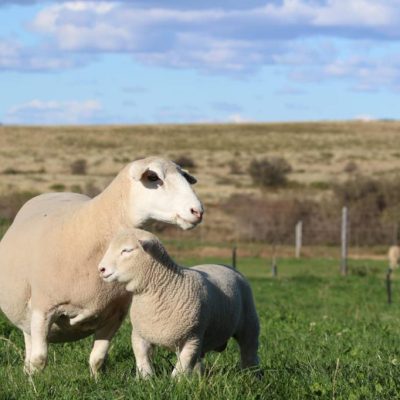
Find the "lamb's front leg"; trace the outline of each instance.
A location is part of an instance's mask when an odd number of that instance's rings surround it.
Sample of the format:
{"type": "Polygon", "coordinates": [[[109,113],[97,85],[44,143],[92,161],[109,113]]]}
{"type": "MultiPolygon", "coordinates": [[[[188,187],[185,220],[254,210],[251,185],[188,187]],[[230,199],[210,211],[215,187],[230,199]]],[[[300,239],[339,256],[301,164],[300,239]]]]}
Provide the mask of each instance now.
{"type": "Polygon", "coordinates": [[[152,345],[140,336],[133,328],[131,337],[132,341],[132,346],[134,353],[136,362],[136,366],[137,376],[143,378],[147,378],[153,375],[153,370],[151,364],[151,360],[150,360],[152,349],[152,345]]]}
{"type": "Polygon", "coordinates": [[[201,346],[199,338],[193,338],[186,341],[183,346],[181,346],[178,356],[178,359],[171,376],[175,377],[184,374],[190,374],[199,361],[201,352],[201,346]]]}
{"type": "Polygon", "coordinates": [[[31,336],[29,341],[29,335],[25,336],[25,342],[27,347],[26,358],[27,364],[25,368],[26,372],[31,374],[44,369],[47,363],[48,347],[48,343],[47,338],[52,320],[52,315],[41,310],[33,309],[31,317],[31,336]],[[29,360],[27,359],[29,354],[29,360]]]}
{"type": "Polygon", "coordinates": [[[117,331],[121,325],[124,318],[125,313],[124,315],[117,315],[104,326],[100,329],[95,332],[94,337],[94,342],[92,350],[89,359],[89,363],[91,375],[97,380],[98,373],[104,362],[108,352],[112,339],[117,331]]]}

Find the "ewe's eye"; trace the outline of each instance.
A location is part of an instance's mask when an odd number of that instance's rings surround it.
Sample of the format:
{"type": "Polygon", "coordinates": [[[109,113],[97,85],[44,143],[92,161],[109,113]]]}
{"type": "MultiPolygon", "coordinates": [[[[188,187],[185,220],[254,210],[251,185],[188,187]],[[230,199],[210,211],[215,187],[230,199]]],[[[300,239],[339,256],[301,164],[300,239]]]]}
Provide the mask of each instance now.
{"type": "Polygon", "coordinates": [[[121,255],[129,253],[133,251],[133,248],[125,248],[121,250],[121,255]]]}
{"type": "Polygon", "coordinates": [[[147,175],[147,179],[152,182],[155,182],[159,180],[159,179],[158,175],[154,172],[150,171],[148,171],[147,175]]]}

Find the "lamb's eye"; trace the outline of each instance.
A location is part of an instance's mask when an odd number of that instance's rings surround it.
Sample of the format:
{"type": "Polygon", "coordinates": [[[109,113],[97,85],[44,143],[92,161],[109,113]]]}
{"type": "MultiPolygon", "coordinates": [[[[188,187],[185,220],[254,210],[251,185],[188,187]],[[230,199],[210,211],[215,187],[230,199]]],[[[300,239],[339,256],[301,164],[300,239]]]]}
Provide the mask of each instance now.
{"type": "Polygon", "coordinates": [[[147,175],[147,179],[152,182],[155,182],[159,180],[159,178],[157,174],[151,171],[149,171],[147,175]]]}
{"type": "Polygon", "coordinates": [[[133,248],[125,248],[121,250],[121,255],[129,253],[133,251],[133,248]]]}

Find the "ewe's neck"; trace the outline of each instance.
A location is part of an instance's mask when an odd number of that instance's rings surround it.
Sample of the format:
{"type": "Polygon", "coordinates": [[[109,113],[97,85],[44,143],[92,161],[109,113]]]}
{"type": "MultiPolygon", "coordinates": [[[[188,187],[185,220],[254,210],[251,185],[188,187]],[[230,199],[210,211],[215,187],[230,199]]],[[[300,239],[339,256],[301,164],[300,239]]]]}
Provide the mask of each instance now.
{"type": "Polygon", "coordinates": [[[76,216],[77,223],[81,225],[86,223],[85,231],[93,235],[98,238],[102,236],[109,239],[121,229],[131,226],[128,212],[129,206],[129,191],[130,187],[129,177],[125,167],[103,192],[85,204],[76,216]]]}

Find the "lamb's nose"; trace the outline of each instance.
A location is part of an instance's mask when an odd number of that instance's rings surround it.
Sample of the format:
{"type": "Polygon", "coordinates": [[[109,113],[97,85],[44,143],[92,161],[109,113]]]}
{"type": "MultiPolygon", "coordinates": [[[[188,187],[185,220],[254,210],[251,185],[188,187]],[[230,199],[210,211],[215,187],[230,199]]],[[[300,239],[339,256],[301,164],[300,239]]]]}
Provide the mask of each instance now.
{"type": "Polygon", "coordinates": [[[199,210],[197,209],[191,208],[191,213],[195,216],[196,216],[201,222],[202,218],[204,212],[203,210],[199,210]]]}
{"type": "Polygon", "coordinates": [[[99,271],[102,273],[104,273],[106,270],[106,268],[104,267],[99,267],[99,271]]]}

